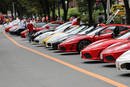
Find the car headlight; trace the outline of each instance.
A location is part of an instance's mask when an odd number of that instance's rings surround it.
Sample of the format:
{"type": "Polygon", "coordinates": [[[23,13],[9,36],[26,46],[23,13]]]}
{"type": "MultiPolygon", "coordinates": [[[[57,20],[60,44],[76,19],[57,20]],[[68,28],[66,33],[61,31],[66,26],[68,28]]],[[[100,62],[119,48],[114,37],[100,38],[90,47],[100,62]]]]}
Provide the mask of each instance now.
{"type": "Polygon", "coordinates": [[[100,59],[103,60],[103,56],[101,52],[100,55],[100,59]]]}

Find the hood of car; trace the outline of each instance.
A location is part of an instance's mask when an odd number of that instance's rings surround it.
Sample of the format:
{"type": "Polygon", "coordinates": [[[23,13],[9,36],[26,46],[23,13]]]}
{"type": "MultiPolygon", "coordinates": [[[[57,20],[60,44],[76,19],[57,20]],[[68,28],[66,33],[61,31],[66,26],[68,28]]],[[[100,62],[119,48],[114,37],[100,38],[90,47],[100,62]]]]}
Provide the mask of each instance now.
{"type": "Polygon", "coordinates": [[[48,39],[47,43],[48,42],[56,42],[61,39],[69,35],[65,33],[57,33],[53,35],[48,39]]]}
{"type": "Polygon", "coordinates": [[[99,44],[105,42],[109,40],[112,40],[110,39],[101,39],[103,40],[99,40],[94,42],[89,45],[89,46],[93,46],[97,44],[99,44]]]}
{"type": "Polygon", "coordinates": [[[116,61],[127,61],[125,62],[130,61],[130,50],[127,51],[120,56],[118,58],[116,61]]]}
{"type": "Polygon", "coordinates": [[[43,39],[52,34],[54,33],[52,32],[47,32],[45,33],[44,33],[36,37],[35,40],[39,40],[43,39]]]}
{"type": "Polygon", "coordinates": [[[107,48],[102,52],[105,53],[113,53],[116,52],[114,53],[124,51],[126,50],[126,51],[130,49],[130,42],[120,42],[116,44],[112,44],[114,45],[107,48]]]}
{"type": "Polygon", "coordinates": [[[91,50],[94,49],[92,50],[96,49],[105,48],[111,45],[112,44],[119,42],[121,40],[111,39],[112,40],[106,39],[102,39],[104,40],[100,40],[93,43],[89,45],[85,48],[83,49],[86,50],[91,50]]]}

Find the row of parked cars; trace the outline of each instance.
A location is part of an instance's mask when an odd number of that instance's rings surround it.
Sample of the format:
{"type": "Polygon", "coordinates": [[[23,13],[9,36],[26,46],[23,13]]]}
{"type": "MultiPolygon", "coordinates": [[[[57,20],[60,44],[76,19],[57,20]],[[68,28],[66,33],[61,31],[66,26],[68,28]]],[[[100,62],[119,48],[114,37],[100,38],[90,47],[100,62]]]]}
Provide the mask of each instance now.
{"type": "Polygon", "coordinates": [[[81,56],[82,59],[86,61],[87,60],[97,60],[110,63],[115,63],[118,70],[127,71],[129,71],[130,69],[130,58],[129,60],[130,52],[130,27],[129,25],[119,24],[110,24],[104,25],[106,24],[101,24],[90,26],[84,24],[78,25],[73,25],[72,22],[67,22],[62,24],[61,22],[53,21],[55,22],[45,23],[36,23],[33,30],[34,30],[33,34],[32,35],[28,37],[28,34],[29,30],[25,28],[22,30],[20,30],[19,21],[14,20],[14,21],[7,25],[5,25],[5,31],[11,33],[9,34],[19,35],[23,38],[25,38],[27,37],[31,39],[31,43],[34,44],[36,44],[44,46],[48,48],[51,48],[65,52],[79,52],[81,56]]]}

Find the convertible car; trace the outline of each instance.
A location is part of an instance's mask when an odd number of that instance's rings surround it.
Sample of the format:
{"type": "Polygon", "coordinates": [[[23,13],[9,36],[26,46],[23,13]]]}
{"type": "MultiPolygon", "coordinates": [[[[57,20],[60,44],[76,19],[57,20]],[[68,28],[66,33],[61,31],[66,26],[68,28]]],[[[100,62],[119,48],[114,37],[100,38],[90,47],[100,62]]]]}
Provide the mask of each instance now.
{"type": "MultiPolygon", "coordinates": [[[[42,41],[42,44],[46,46],[47,47],[52,47],[52,43],[62,38],[64,38],[64,36],[65,36],[69,33],[73,31],[78,30],[78,28],[81,26],[75,25],[70,27],[69,28],[67,31],[53,34],[54,35],[49,36],[42,41]]],[[[81,27],[81,29],[82,29],[82,28],[81,27]]],[[[80,29],[79,28],[79,30],[80,30],[80,29]]]]}
{"type": "Polygon", "coordinates": [[[52,49],[57,49],[58,48],[58,44],[60,44],[60,43],[68,38],[73,36],[78,33],[87,29],[89,27],[87,26],[82,25],[71,29],[68,31],[64,33],[60,33],[52,36],[46,41],[46,46],[49,47],[54,48],[52,49]]]}
{"type": "Polygon", "coordinates": [[[45,37],[48,36],[54,33],[55,32],[62,31],[62,29],[60,29],[67,25],[71,23],[72,22],[67,22],[57,27],[55,28],[57,29],[52,29],[51,31],[51,29],[46,31],[42,30],[37,32],[33,35],[32,36],[31,38],[33,42],[38,42],[40,41],[34,38],[42,38],[43,37],[44,39],[44,36],[41,34],[46,33],[47,35],[45,35],[45,37]],[[48,34],[47,33],[48,31],[48,34]],[[50,32],[52,33],[49,33],[50,32]],[[34,39],[35,39],[35,40],[34,41],[34,39]]]}
{"type": "Polygon", "coordinates": [[[4,26],[5,28],[5,32],[9,32],[9,30],[15,26],[17,26],[20,21],[21,20],[15,20],[4,26]]]}
{"type": "MultiPolygon", "coordinates": [[[[63,23],[61,22],[53,22],[49,23],[41,27],[35,28],[35,26],[33,30],[35,31],[33,32],[37,32],[43,30],[55,29],[57,27],[61,24],[63,23]]],[[[21,32],[21,34],[20,34],[22,38],[26,38],[27,34],[28,34],[28,30],[24,30],[26,31],[21,32]]]]}
{"type": "MultiPolygon", "coordinates": [[[[103,39],[95,42],[91,44],[86,47],[81,51],[81,55],[82,59],[99,60],[102,60],[100,58],[100,54],[104,49],[113,44],[118,43],[118,44],[121,43],[125,43],[130,41],[128,40],[130,37],[130,32],[128,32],[128,30],[125,31],[129,33],[125,33],[124,35],[121,34],[121,36],[115,39],[103,39]]],[[[119,32],[121,33],[123,32],[119,32]]]]}
{"type": "Polygon", "coordinates": [[[9,30],[9,33],[13,35],[21,35],[19,34],[27,28],[25,28],[26,26],[25,21],[23,20],[21,20],[18,24],[16,28],[12,29],[9,30]]]}
{"type": "Polygon", "coordinates": [[[120,56],[118,58],[116,61],[116,67],[118,70],[125,71],[130,71],[130,50],[128,50],[128,51],[124,53],[120,56]]]}
{"type": "Polygon", "coordinates": [[[59,27],[55,29],[57,30],[53,31],[50,31],[42,34],[38,36],[34,39],[34,42],[40,43],[41,44],[43,39],[44,39],[49,36],[53,34],[61,32],[64,32],[70,29],[68,28],[71,28],[71,23],[67,23],[67,24],[62,25],[59,27]],[[61,28],[61,26],[62,26],[62,27],[61,28]]]}
{"type": "Polygon", "coordinates": [[[59,49],[66,52],[79,52],[85,47],[93,42],[97,41],[98,40],[105,39],[109,39],[119,35],[120,30],[121,31],[120,29],[123,29],[119,27],[126,27],[126,25],[114,24],[109,24],[111,25],[104,26],[96,29],[92,32],[88,34],[84,35],[80,34],[70,38],[64,41],[60,44],[59,45],[59,49]],[[118,32],[115,31],[119,30],[118,31],[118,32]]]}
{"type": "MultiPolygon", "coordinates": [[[[67,35],[64,37],[60,39],[59,39],[56,41],[52,43],[52,48],[54,49],[58,49],[58,45],[67,39],[72,37],[78,34],[86,34],[91,32],[96,28],[94,26],[88,27],[86,26],[83,30],[79,31],[72,32],[68,35],[67,35]]],[[[81,28],[82,28],[82,27],[81,26],[81,28]]]]}
{"type": "Polygon", "coordinates": [[[102,51],[100,57],[101,55],[101,59],[105,62],[109,62],[114,63],[119,56],[130,49],[130,41],[128,42],[118,44],[114,44],[110,46],[102,51]]]}

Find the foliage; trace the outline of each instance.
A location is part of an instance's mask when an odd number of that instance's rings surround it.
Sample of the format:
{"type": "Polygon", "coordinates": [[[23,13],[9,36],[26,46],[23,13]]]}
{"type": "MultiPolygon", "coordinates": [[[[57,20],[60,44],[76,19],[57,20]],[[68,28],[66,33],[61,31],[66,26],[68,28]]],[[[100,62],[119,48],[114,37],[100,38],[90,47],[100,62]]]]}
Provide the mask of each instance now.
{"type": "Polygon", "coordinates": [[[77,15],[75,16],[80,16],[80,14],[77,8],[69,8],[68,13],[68,17],[71,17],[77,15]]]}

